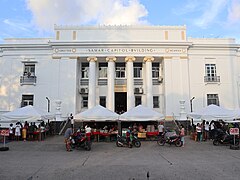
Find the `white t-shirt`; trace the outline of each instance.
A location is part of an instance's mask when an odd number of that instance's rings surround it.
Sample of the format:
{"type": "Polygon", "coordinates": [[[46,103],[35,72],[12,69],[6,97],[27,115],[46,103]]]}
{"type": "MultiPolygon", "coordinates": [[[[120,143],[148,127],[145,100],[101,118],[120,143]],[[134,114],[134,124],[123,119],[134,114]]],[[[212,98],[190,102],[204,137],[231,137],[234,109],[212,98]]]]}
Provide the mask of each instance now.
{"type": "Polygon", "coordinates": [[[164,127],[161,123],[158,127],[158,131],[161,132],[163,132],[164,127]]]}
{"type": "Polygon", "coordinates": [[[85,130],[86,133],[91,133],[91,127],[86,127],[85,130]]]}
{"type": "Polygon", "coordinates": [[[209,124],[205,124],[205,130],[208,131],[209,131],[209,124]]]}

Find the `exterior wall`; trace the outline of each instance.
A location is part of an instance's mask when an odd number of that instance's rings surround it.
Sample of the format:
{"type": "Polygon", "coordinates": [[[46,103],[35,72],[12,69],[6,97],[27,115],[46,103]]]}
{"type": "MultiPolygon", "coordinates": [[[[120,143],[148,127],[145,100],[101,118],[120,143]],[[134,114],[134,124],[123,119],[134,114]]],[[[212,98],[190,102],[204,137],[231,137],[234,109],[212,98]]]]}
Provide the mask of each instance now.
{"type": "Polygon", "coordinates": [[[81,62],[88,62],[87,57],[96,57],[96,83],[94,91],[96,96],[94,104],[99,104],[99,96],[105,96],[108,102],[108,89],[107,85],[102,86],[98,85],[98,62],[106,62],[107,57],[115,57],[117,62],[125,62],[125,57],[131,56],[136,58],[135,62],[142,62],[143,72],[143,85],[142,104],[147,105],[149,101],[149,93],[147,96],[147,77],[150,73],[146,70],[149,66],[144,61],[145,58],[154,58],[153,62],[159,62],[161,67],[161,74],[163,81],[157,85],[152,85],[152,96],[159,96],[161,107],[154,109],[166,115],[166,119],[180,116],[180,101],[185,101],[185,111],[190,113],[190,99],[194,96],[193,105],[194,110],[207,106],[207,94],[218,94],[221,106],[232,109],[239,108],[240,104],[240,46],[235,44],[234,39],[202,39],[186,38],[186,26],[180,26],[109,26],[89,27],[55,26],[56,37],[45,39],[7,39],[5,44],[0,45],[0,113],[12,110],[20,106],[22,94],[34,94],[34,106],[47,110],[47,102],[46,97],[50,98],[51,112],[55,112],[56,105],[55,101],[60,100],[62,103],[61,108],[62,116],[65,117],[70,113],[74,114],[84,110],[81,106],[82,104],[82,94],[78,93],[81,87],[88,87],[88,85],[80,86],[81,74],[81,62]],[[28,61],[36,63],[36,69],[37,83],[34,85],[21,85],[19,81],[23,73],[23,64],[28,61]],[[205,64],[210,63],[216,64],[217,74],[220,78],[220,83],[208,83],[204,82],[205,70],[205,64]]]}

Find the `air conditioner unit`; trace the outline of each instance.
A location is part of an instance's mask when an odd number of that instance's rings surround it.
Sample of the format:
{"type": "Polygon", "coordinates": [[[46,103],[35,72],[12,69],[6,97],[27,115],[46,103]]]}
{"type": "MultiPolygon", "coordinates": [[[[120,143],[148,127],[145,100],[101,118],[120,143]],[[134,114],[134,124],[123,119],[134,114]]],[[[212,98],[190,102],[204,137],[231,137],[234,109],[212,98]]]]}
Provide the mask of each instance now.
{"type": "Polygon", "coordinates": [[[163,77],[161,76],[159,76],[158,80],[159,82],[163,82],[163,77]]]}
{"type": "Polygon", "coordinates": [[[87,94],[88,92],[88,88],[80,88],[80,89],[79,93],[82,94],[87,94]]]}
{"type": "Polygon", "coordinates": [[[142,94],[143,93],[143,89],[140,87],[136,87],[138,88],[134,88],[134,93],[137,94],[142,94]]]}

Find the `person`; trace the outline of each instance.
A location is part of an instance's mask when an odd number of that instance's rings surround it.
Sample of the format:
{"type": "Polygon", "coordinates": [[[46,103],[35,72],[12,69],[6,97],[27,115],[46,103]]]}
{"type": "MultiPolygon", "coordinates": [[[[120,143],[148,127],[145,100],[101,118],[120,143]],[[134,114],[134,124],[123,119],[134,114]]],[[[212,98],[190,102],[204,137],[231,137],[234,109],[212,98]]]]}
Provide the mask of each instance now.
{"type": "Polygon", "coordinates": [[[126,136],[126,140],[128,144],[129,147],[131,147],[132,137],[132,127],[130,127],[127,129],[126,136]]]}
{"type": "Polygon", "coordinates": [[[200,123],[197,123],[196,129],[197,135],[197,141],[200,142],[201,138],[202,129],[200,123]]]}
{"type": "Polygon", "coordinates": [[[67,128],[64,135],[65,140],[64,141],[66,145],[66,150],[69,151],[67,152],[72,151],[71,146],[70,136],[72,136],[73,132],[73,131],[72,127],[68,128],[67,128]]]}
{"type": "Polygon", "coordinates": [[[160,122],[158,126],[159,137],[161,137],[164,131],[164,127],[163,122],[160,122]]]}
{"type": "Polygon", "coordinates": [[[14,131],[13,124],[11,122],[9,129],[9,140],[13,140],[14,138],[14,131]]]}
{"type": "Polygon", "coordinates": [[[184,147],[185,143],[184,137],[185,135],[185,130],[183,125],[181,125],[180,128],[181,128],[180,131],[180,135],[182,143],[182,147],[184,147]]]}
{"type": "Polygon", "coordinates": [[[71,113],[69,117],[69,120],[71,124],[72,129],[74,129],[74,119],[72,113],[71,113]]]}
{"type": "Polygon", "coordinates": [[[22,129],[22,137],[24,141],[26,141],[28,128],[28,124],[26,120],[22,129]]]}
{"type": "Polygon", "coordinates": [[[88,125],[85,126],[85,131],[87,139],[90,140],[91,134],[91,127],[88,125]]]}
{"type": "Polygon", "coordinates": [[[209,138],[209,122],[207,121],[205,125],[205,130],[204,139],[206,142],[209,138]]]}
{"type": "Polygon", "coordinates": [[[20,138],[21,134],[21,127],[20,122],[17,122],[16,124],[15,131],[15,135],[17,142],[20,138]]]}

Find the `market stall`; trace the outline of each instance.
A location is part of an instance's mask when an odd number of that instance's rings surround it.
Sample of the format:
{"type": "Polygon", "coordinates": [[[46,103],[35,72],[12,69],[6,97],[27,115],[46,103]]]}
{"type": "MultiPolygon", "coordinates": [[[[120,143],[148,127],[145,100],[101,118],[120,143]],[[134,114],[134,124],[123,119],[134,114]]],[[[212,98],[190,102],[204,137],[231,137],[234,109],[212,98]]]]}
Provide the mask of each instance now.
{"type": "Polygon", "coordinates": [[[83,128],[86,124],[92,128],[92,133],[96,140],[98,141],[102,139],[106,139],[111,140],[117,136],[118,132],[118,119],[119,115],[117,113],[113,112],[102,106],[98,105],[97,106],[75,115],[74,118],[74,122],[80,122],[84,123],[82,124],[83,128]]]}
{"type": "Polygon", "coordinates": [[[119,120],[121,121],[122,130],[122,134],[124,135],[126,131],[126,129],[130,126],[136,131],[139,138],[144,138],[142,139],[150,138],[154,137],[158,135],[158,128],[157,130],[158,123],[159,121],[164,120],[164,115],[150,108],[140,105],[137,106],[124,113],[119,116],[119,120]]]}

